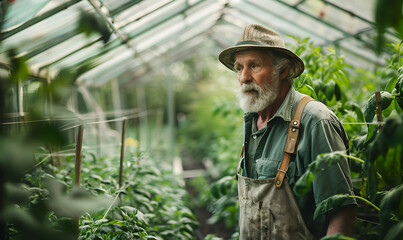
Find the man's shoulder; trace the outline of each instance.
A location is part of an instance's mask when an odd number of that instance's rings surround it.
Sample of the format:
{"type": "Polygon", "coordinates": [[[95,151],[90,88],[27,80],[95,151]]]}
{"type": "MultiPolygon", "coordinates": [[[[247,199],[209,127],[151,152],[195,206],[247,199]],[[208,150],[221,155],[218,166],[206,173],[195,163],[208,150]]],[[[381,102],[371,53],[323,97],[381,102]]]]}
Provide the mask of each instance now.
{"type": "MultiPolygon", "coordinates": [[[[338,122],[339,121],[337,117],[332,110],[323,103],[317,100],[316,100],[309,102],[305,107],[303,112],[302,121],[306,121],[308,120],[316,122],[319,121],[325,120],[329,120],[338,122]]],[[[296,103],[306,95],[298,92],[296,92],[296,103]]]]}

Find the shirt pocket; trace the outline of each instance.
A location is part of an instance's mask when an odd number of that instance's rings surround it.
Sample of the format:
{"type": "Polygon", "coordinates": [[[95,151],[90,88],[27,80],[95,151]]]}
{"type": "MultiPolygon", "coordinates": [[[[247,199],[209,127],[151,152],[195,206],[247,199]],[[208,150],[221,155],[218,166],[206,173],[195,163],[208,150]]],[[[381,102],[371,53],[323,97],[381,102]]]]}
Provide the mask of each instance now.
{"type": "Polygon", "coordinates": [[[266,158],[261,158],[256,160],[256,166],[257,178],[259,179],[274,178],[276,175],[281,162],[281,160],[266,158]]]}

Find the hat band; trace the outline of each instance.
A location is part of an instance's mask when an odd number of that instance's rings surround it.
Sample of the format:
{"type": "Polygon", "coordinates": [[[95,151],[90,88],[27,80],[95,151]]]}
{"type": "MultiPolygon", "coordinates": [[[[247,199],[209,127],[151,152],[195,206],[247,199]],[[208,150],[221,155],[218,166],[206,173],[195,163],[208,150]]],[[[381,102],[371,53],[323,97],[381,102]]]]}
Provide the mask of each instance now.
{"type": "Polygon", "coordinates": [[[238,42],[236,45],[236,46],[245,45],[250,45],[248,44],[257,45],[261,45],[261,46],[265,45],[269,46],[266,44],[264,44],[260,42],[254,41],[240,41],[242,42],[238,42]]]}

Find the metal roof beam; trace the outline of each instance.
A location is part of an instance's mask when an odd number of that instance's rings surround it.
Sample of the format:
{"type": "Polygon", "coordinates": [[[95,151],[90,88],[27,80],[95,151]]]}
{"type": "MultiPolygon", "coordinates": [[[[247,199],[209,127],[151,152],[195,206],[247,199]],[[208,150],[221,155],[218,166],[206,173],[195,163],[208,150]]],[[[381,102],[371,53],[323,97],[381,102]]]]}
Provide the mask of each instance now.
{"type": "MultiPolygon", "coordinates": [[[[373,27],[375,28],[376,27],[376,23],[358,15],[355,13],[340,6],[328,1],[329,0],[320,0],[322,1],[326,4],[331,6],[339,10],[347,13],[353,17],[354,17],[361,20],[361,21],[365,22],[369,24],[373,27]]],[[[386,29],[386,33],[388,33],[395,36],[397,35],[388,29],[386,29]]]]}
{"type": "Polygon", "coordinates": [[[324,21],[321,19],[300,9],[299,8],[282,1],[283,0],[275,0],[278,2],[300,13],[317,21],[340,32],[344,34],[346,36],[354,38],[368,46],[372,46],[371,47],[374,51],[375,47],[373,43],[367,42],[356,36],[328,22],[324,21]]]}
{"type": "Polygon", "coordinates": [[[360,20],[365,22],[371,25],[371,26],[375,26],[375,23],[358,15],[355,13],[340,6],[328,1],[329,0],[320,0],[323,2],[327,5],[329,5],[335,8],[348,14],[353,17],[360,19],[360,20]]]}
{"type": "Polygon", "coordinates": [[[122,43],[126,43],[127,41],[127,35],[124,34],[116,27],[114,25],[107,14],[102,11],[101,7],[101,3],[97,0],[97,2],[94,1],[96,0],[88,0],[88,1],[92,6],[95,10],[96,12],[102,19],[111,30],[121,39],[122,43]]]}
{"type": "Polygon", "coordinates": [[[114,16],[119,13],[139,3],[143,1],[141,0],[131,0],[133,1],[129,1],[124,4],[123,4],[120,6],[112,10],[110,10],[110,15],[113,16],[114,16]]]}
{"type": "MultiPolygon", "coordinates": [[[[281,15],[273,12],[271,11],[267,11],[267,9],[263,9],[259,6],[254,3],[249,1],[244,1],[248,4],[249,4],[254,7],[265,11],[274,16],[281,19],[283,21],[288,23],[292,25],[295,25],[295,22],[292,22],[281,15]]],[[[299,27],[312,35],[314,35],[319,38],[324,39],[325,41],[329,41],[321,35],[320,35],[316,33],[311,30],[301,26],[299,27]]],[[[245,10],[237,8],[235,8],[239,11],[245,14],[248,14],[245,10]]],[[[257,19],[254,15],[249,15],[249,17],[251,17],[260,21],[262,21],[261,19],[257,19]]],[[[306,0],[302,0],[304,1],[306,0]]]]}
{"type": "MultiPolygon", "coordinates": [[[[176,11],[172,14],[165,18],[164,18],[145,29],[137,33],[133,34],[128,34],[128,41],[134,39],[142,34],[143,34],[151,29],[156,27],[164,22],[165,22],[175,17],[180,14],[182,14],[192,8],[198,5],[204,1],[205,0],[202,0],[194,4],[184,8],[176,11]]],[[[118,47],[122,44],[120,44],[120,39],[115,39],[107,43],[103,49],[99,52],[91,56],[90,56],[75,64],[72,66],[78,66],[85,63],[87,61],[95,60],[96,59],[117,47],[118,47]]],[[[41,67],[40,69],[53,65],[56,62],[54,62],[41,67]]],[[[63,60],[63,59],[72,54],[68,54],[58,60],[57,61],[57,62],[63,60]]],[[[97,40],[92,43],[99,41],[97,40]]]]}
{"type": "MultiPolygon", "coordinates": [[[[178,35],[179,36],[187,32],[187,28],[191,28],[192,29],[198,26],[200,22],[199,21],[195,21],[195,23],[193,23],[186,28],[179,31],[174,34],[170,35],[169,37],[162,39],[154,44],[154,45],[149,48],[152,49],[156,48],[162,44],[165,43],[169,43],[176,39],[178,39],[178,35]]],[[[200,31],[189,37],[185,39],[184,39],[180,42],[177,43],[179,44],[189,41],[203,34],[208,34],[208,31],[200,30],[200,31]]],[[[217,20],[212,20],[210,25],[209,26],[204,28],[209,29],[215,24],[213,23],[217,20]]],[[[148,49],[141,52],[142,53],[149,50],[149,49],[148,49]]],[[[121,75],[125,73],[121,73],[117,75],[121,75]]],[[[148,64],[146,61],[144,64],[148,64]]],[[[131,68],[131,70],[135,70],[133,69],[131,68]]],[[[168,51],[170,49],[169,47],[168,51]]]]}
{"type": "Polygon", "coordinates": [[[19,56],[24,56],[25,59],[29,59],[59,44],[76,35],[79,32],[76,30],[74,30],[61,35],[55,38],[48,40],[50,41],[45,42],[34,49],[28,52],[23,53],[25,52],[19,54],[19,56]]]}

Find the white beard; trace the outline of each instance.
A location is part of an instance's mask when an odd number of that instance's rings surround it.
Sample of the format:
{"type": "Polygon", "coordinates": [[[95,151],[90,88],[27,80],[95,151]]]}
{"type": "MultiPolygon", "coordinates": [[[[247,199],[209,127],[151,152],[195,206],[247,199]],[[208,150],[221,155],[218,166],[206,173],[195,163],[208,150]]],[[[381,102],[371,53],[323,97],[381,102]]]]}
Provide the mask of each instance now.
{"type": "Polygon", "coordinates": [[[279,78],[275,79],[275,74],[273,74],[272,79],[275,81],[271,84],[267,84],[264,86],[260,86],[254,82],[242,84],[237,94],[240,105],[244,112],[259,112],[263,110],[267,107],[273,104],[276,100],[279,94],[279,82],[280,84],[279,78]]]}

